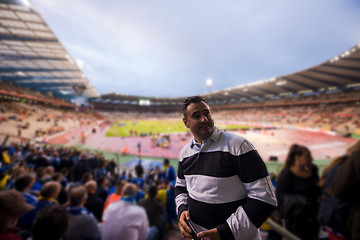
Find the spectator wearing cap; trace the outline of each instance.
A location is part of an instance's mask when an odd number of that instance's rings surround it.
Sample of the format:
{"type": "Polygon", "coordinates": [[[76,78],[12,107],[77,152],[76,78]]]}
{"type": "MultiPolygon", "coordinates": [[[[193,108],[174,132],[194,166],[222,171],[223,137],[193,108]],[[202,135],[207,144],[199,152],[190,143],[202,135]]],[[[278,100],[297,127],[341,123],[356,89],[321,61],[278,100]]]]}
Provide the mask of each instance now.
{"type": "Polygon", "coordinates": [[[32,226],[32,240],[61,240],[65,234],[67,227],[68,227],[69,217],[64,207],[59,205],[50,205],[40,210],[36,216],[32,226]]]}
{"type": "Polygon", "coordinates": [[[17,223],[20,217],[34,208],[34,207],[27,203],[25,201],[24,197],[18,191],[14,190],[5,190],[0,192],[0,239],[4,240],[8,239],[15,240],[20,240],[23,238],[19,234],[20,229],[16,228],[17,223]]]}
{"type": "Polygon", "coordinates": [[[25,174],[25,175],[18,177],[15,182],[15,189],[20,192],[21,192],[26,202],[33,206],[36,206],[37,202],[37,198],[33,195],[29,193],[29,191],[32,187],[35,181],[35,177],[33,175],[29,174],[25,174]]]}
{"type": "Polygon", "coordinates": [[[84,209],[84,205],[87,200],[88,196],[86,188],[83,186],[79,186],[71,190],[69,198],[70,202],[70,206],[67,207],[67,211],[69,215],[69,226],[67,230],[65,235],[67,240],[96,240],[101,239],[101,234],[97,224],[97,221],[92,213],[85,208],[84,209]]]}

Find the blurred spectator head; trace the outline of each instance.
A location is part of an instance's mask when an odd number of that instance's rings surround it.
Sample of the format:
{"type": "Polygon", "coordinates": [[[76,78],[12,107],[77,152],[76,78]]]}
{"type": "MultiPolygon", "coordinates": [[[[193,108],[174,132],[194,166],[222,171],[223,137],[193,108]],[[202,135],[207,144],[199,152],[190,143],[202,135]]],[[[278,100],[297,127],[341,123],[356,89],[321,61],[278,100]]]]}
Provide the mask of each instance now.
{"type": "Polygon", "coordinates": [[[116,179],[115,188],[115,193],[119,195],[121,195],[123,189],[127,182],[124,180],[118,179],[117,181],[116,179]]]}
{"type": "Polygon", "coordinates": [[[49,181],[43,186],[40,192],[41,197],[45,198],[43,199],[57,198],[59,194],[61,189],[61,185],[59,182],[53,181],[49,181]]]}
{"type": "Polygon", "coordinates": [[[31,188],[33,185],[35,181],[35,177],[31,174],[26,174],[16,179],[15,184],[15,189],[21,192],[25,191],[31,188]]]}
{"type": "Polygon", "coordinates": [[[62,239],[65,233],[69,223],[69,218],[67,213],[64,207],[59,205],[50,205],[43,208],[38,212],[34,220],[32,227],[32,240],[47,240],[51,239],[54,240],[58,240],[62,239]]]}
{"type": "Polygon", "coordinates": [[[4,232],[8,229],[10,229],[14,228],[17,224],[18,219],[27,212],[34,208],[34,207],[27,203],[26,203],[24,198],[21,193],[15,190],[5,190],[0,192],[0,232],[4,232]]]}
{"type": "Polygon", "coordinates": [[[165,158],[163,161],[164,166],[166,166],[170,165],[170,163],[169,159],[165,158]]]}
{"type": "Polygon", "coordinates": [[[305,146],[297,144],[294,144],[290,146],[289,152],[286,159],[285,163],[284,168],[288,168],[292,166],[297,162],[304,165],[310,165],[312,161],[312,158],[310,150],[305,146]]]}
{"type": "Polygon", "coordinates": [[[73,206],[83,206],[87,200],[88,195],[87,192],[86,188],[83,186],[80,186],[73,188],[70,193],[69,197],[70,205],[73,206]]]}
{"type": "Polygon", "coordinates": [[[155,199],[155,198],[157,195],[158,190],[156,186],[157,185],[150,185],[148,189],[148,197],[151,199],[155,199]]]}
{"type": "Polygon", "coordinates": [[[52,166],[47,166],[46,169],[46,173],[50,175],[54,174],[55,170],[56,169],[52,166]]]}
{"type": "Polygon", "coordinates": [[[82,181],[83,183],[87,183],[88,181],[93,180],[93,177],[91,173],[89,172],[87,172],[83,174],[82,177],[82,181]]]}
{"type": "Polygon", "coordinates": [[[95,194],[97,189],[97,183],[93,180],[89,181],[85,184],[85,187],[88,193],[91,194],[95,194]]]}
{"type": "Polygon", "coordinates": [[[124,187],[123,190],[123,194],[121,195],[126,196],[133,196],[135,197],[137,193],[137,186],[135,184],[131,183],[127,183],[124,187]]]}
{"type": "Polygon", "coordinates": [[[349,156],[354,152],[360,150],[360,140],[359,140],[353,144],[348,148],[346,152],[347,156],[349,156]]]}
{"type": "Polygon", "coordinates": [[[63,175],[61,173],[57,172],[52,175],[52,180],[54,181],[61,182],[63,175]]]}

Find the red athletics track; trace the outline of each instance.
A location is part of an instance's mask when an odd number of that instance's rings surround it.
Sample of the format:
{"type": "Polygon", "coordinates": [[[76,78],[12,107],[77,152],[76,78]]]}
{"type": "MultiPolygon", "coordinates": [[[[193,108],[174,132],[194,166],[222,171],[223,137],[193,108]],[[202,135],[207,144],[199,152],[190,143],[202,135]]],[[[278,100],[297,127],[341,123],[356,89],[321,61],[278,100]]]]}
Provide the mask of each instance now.
{"type": "MultiPolygon", "coordinates": [[[[315,160],[330,158],[344,154],[346,150],[357,139],[329,135],[325,133],[317,132],[312,132],[304,130],[284,129],[264,131],[249,131],[236,133],[248,139],[257,149],[259,153],[266,162],[270,156],[277,156],[279,161],[284,161],[289,148],[291,144],[296,143],[309,147],[315,160]]],[[[74,144],[80,144],[80,133],[85,130],[87,137],[84,146],[92,148],[115,152],[122,152],[126,145],[129,150],[128,154],[162,158],[164,157],[177,159],[181,148],[192,138],[183,134],[171,134],[171,143],[169,148],[163,148],[154,146],[151,142],[151,137],[104,137],[106,130],[92,133],[90,128],[83,129],[64,134],[50,140],[49,143],[64,144],[71,142],[74,144]],[[138,154],[137,143],[141,141],[141,153],[138,154]]]]}

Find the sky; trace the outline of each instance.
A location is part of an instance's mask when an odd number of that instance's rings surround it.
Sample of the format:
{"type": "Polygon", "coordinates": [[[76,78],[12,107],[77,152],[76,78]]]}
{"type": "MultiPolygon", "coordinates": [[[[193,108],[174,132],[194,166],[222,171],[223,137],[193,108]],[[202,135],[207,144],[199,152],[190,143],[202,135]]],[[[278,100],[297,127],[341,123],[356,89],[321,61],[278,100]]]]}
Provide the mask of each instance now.
{"type": "Polygon", "coordinates": [[[139,96],[158,97],[181,97],[207,93],[297,72],[322,63],[342,53],[360,43],[360,0],[304,0],[300,1],[286,0],[242,0],[185,0],[181,1],[165,0],[109,0],[105,1],[93,0],[32,0],[38,10],[70,55],[81,63],[85,75],[100,94],[115,93],[139,96]],[[207,79],[212,79],[212,86],[206,86],[207,79]]]}

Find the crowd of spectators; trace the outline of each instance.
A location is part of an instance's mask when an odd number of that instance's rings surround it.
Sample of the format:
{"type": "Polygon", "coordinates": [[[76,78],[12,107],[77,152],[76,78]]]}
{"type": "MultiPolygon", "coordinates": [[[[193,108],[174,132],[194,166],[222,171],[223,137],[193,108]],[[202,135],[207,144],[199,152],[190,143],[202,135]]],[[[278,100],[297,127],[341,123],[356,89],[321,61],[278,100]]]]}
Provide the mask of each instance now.
{"type": "Polygon", "coordinates": [[[1,87],[0,92],[0,96],[8,97],[12,98],[12,97],[24,99],[25,101],[32,102],[36,101],[41,102],[45,102],[57,105],[61,105],[69,107],[73,105],[68,102],[68,101],[58,98],[54,96],[50,93],[42,93],[34,90],[30,88],[24,88],[14,84],[12,82],[4,81],[0,80],[1,87]]]}
{"type": "Polygon", "coordinates": [[[46,107],[40,105],[17,102],[0,102],[0,125],[1,127],[0,134],[4,135],[8,135],[12,137],[23,138],[23,140],[34,140],[39,137],[47,139],[53,135],[78,129],[82,126],[87,126],[91,127],[100,125],[98,123],[104,124],[108,123],[102,115],[98,113],[89,113],[77,112],[70,110],[46,107]]]}
{"type": "MultiPolygon", "coordinates": [[[[119,175],[114,161],[107,159],[101,154],[95,154],[66,147],[56,147],[48,145],[37,146],[21,140],[1,147],[0,160],[0,220],[3,224],[0,228],[0,239],[7,237],[14,239],[60,239],[64,236],[68,239],[112,239],[118,236],[138,236],[142,239],[164,239],[165,229],[174,226],[176,218],[173,187],[176,176],[173,168],[166,159],[163,168],[144,170],[140,160],[134,171],[123,171],[119,175]],[[78,229],[90,229],[85,232],[78,229]]],[[[279,205],[277,210],[284,221],[284,227],[304,239],[317,239],[321,225],[328,234],[330,239],[360,239],[358,234],[359,198],[358,188],[359,176],[358,161],[360,146],[359,142],[333,161],[320,177],[317,168],[312,162],[311,153],[307,147],[300,145],[291,146],[284,168],[278,178],[274,179],[279,205]]],[[[360,127],[359,117],[360,111],[357,102],[326,102],[334,99],[357,98],[359,93],[340,93],[336,95],[311,96],[294,99],[275,100],[268,106],[263,105],[252,108],[240,108],[236,110],[214,110],[213,117],[223,122],[275,124],[284,125],[298,125],[303,127],[318,128],[334,131],[344,135],[360,127]],[[309,104],[291,104],[299,100],[309,104]],[[317,100],[317,104],[308,103],[317,100]]],[[[108,123],[117,119],[146,119],[179,118],[179,113],[128,112],[124,113],[82,113],[17,102],[0,102],[0,126],[3,133],[32,138],[39,134],[48,135],[86,125],[91,125],[101,119],[108,123]]]]}
{"type": "MultiPolygon", "coordinates": [[[[165,239],[165,229],[174,226],[176,222],[174,186],[176,178],[175,170],[168,160],[164,159],[163,168],[152,168],[145,170],[140,159],[133,171],[123,170],[119,175],[114,161],[106,159],[102,154],[94,154],[69,148],[58,148],[46,145],[41,147],[14,143],[1,147],[0,194],[0,218],[5,224],[0,231],[0,237],[12,235],[16,239],[28,239],[31,235],[33,239],[59,239],[64,236],[68,239],[112,239],[122,236],[127,236],[131,239],[165,239]],[[18,204],[14,208],[11,204],[18,204]]],[[[360,177],[356,165],[360,149],[360,140],[346,150],[345,154],[334,159],[319,178],[318,168],[312,163],[311,151],[305,146],[296,144],[291,146],[283,168],[278,177],[272,174],[278,200],[278,211],[286,229],[303,239],[317,239],[322,229],[327,233],[328,239],[335,240],[359,239],[357,235],[356,219],[358,206],[356,187],[360,177]],[[336,175],[338,171],[353,171],[351,179],[341,175],[336,175]],[[343,191],[354,187],[354,196],[343,191]],[[350,185],[344,185],[351,180],[350,185]]],[[[281,239],[281,235],[269,234],[267,239],[281,239]]]]}
{"type": "Polygon", "coordinates": [[[353,132],[355,129],[360,127],[359,117],[360,113],[358,112],[359,107],[355,104],[351,104],[339,103],[340,104],[328,105],[295,106],[281,107],[271,107],[259,109],[256,108],[252,109],[224,110],[215,112],[213,115],[218,119],[225,122],[233,122],[245,124],[257,124],[285,126],[298,126],[306,128],[313,128],[336,132],[343,135],[349,132],[353,132]]]}
{"type": "Polygon", "coordinates": [[[120,176],[115,161],[106,159],[102,154],[95,154],[70,148],[47,146],[36,146],[29,144],[12,143],[1,147],[0,193],[7,195],[15,194],[23,208],[14,218],[0,233],[0,237],[10,233],[18,237],[12,239],[26,239],[31,236],[35,239],[58,239],[64,235],[68,240],[75,239],[112,239],[114,235],[122,234],[140,237],[128,239],[163,239],[166,228],[171,228],[176,225],[175,198],[174,189],[176,174],[173,166],[165,158],[163,169],[157,168],[144,169],[140,160],[135,170],[124,170],[120,176]],[[52,229],[59,224],[59,229],[53,233],[58,238],[47,238],[51,232],[47,232],[47,229],[52,229]],[[117,205],[125,205],[129,211],[119,214],[117,205]],[[60,219],[46,222],[49,217],[59,215],[60,219]],[[39,228],[48,226],[51,222],[52,226],[39,233],[39,228]],[[61,218],[69,223],[60,223],[61,218]],[[133,215],[134,211],[140,214],[133,215]]]}

